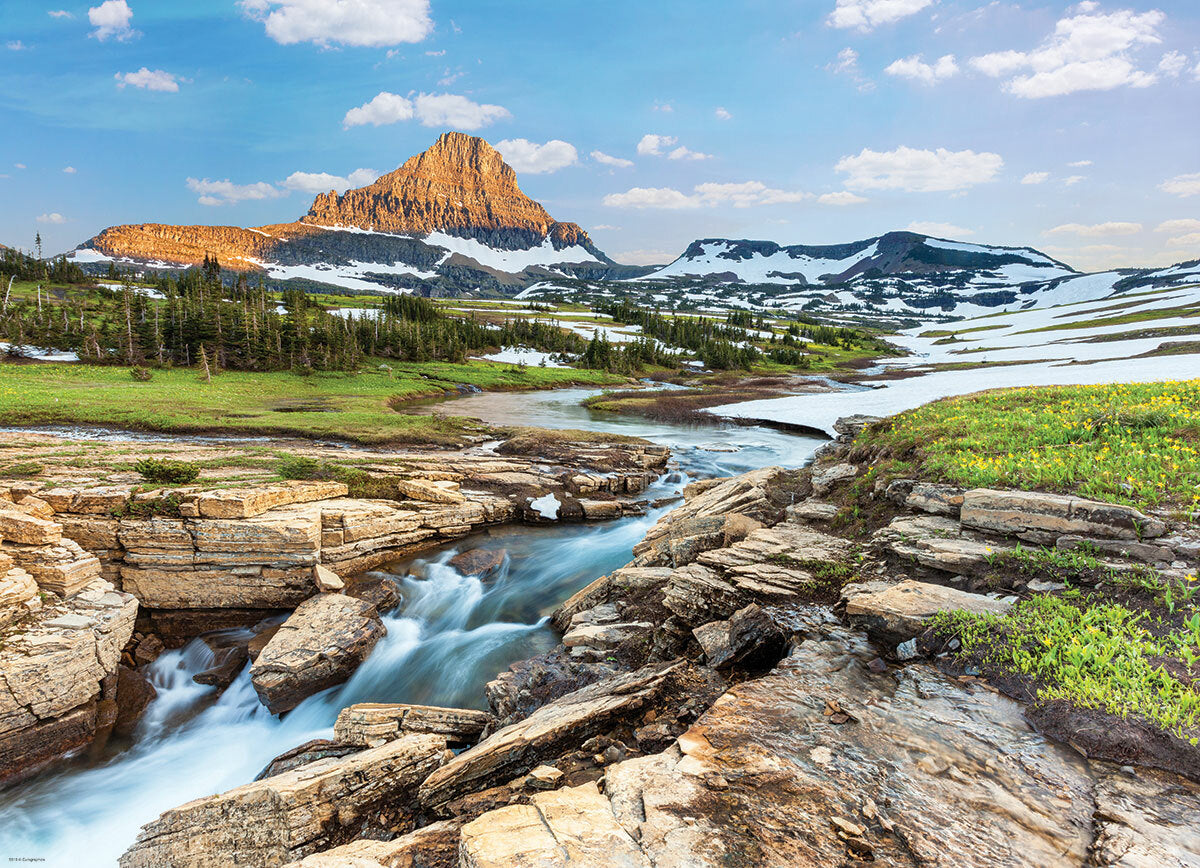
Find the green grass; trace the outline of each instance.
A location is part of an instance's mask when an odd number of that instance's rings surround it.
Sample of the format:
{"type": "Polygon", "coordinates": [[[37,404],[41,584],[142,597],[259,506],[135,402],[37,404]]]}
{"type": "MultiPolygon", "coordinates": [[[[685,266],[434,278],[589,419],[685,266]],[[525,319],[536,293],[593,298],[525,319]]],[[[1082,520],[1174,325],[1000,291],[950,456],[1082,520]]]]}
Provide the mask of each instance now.
{"type": "Polygon", "coordinates": [[[1087,596],[1076,591],[1060,597],[1042,596],[1018,603],[1008,614],[939,613],[931,629],[944,639],[957,638],[962,642],[959,658],[976,662],[985,672],[1028,678],[1035,682],[1038,700],[1064,699],[1075,707],[1100,710],[1123,718],[1138,716],[1196,745],[1200,731],[1200,693],[1167,672],[1162,661],[1173,657],[1186,670],[1200,660],[1200,611],[1194,611],[1178,630],[1155,630],[1152,616],[1114,603],[1093,604],[1087,596]]]}
{"type": "Polygon", "coordinates": [[[0,365],[0,405],[6,425],[88,424],[176,433],[219,432],[345,439],[365,443],[397,442],[455,444],[479,425],[457,417],[406,414],[399,409],[404,401],[439,395],[461,383],[489,390],[537,389],[576,384],[601,385],[624,381],[600,371],[535,367],[519,368],[501,363],[474,362],[462,365],[446,363],[394,363],[392,372],[373,370],[354,373],[222,372],[205,384],[192,369],[155,370],[152,382],[134,382],[125,368],[71,364],[0,365]]]}
{"type": "Polygon", "coordinates": [[[1145,384],[1110,384],[1097,386],[1035,387],[992,391],[938,401],[904,413],[860,435],[860,442],[878,447],[884,460],[902,459],[913,462],[918,478],[940,480],[964,486],[1032,489],[1074,493],[1091,498],[1144,508],[1177,508],[1194,521],[1200,514],[1200,380],[1145,384]]]}

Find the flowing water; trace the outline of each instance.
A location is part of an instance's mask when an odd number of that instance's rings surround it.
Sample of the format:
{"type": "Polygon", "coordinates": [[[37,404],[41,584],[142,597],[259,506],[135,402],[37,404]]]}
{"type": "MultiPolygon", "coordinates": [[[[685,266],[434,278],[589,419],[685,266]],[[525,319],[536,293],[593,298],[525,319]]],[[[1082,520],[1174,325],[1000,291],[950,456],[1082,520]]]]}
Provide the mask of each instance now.
{"type": "MultiPolygon", "coordinates": [[[[0,792],[0,857],[40,859],[46,865],[79,868],[114,866],[141,826],[172,806],[249,782],[275,756],[309,739],[329,737],[339,709],[356,701],[404,702],[484,708],[483,685],[513,662],[547,651],[558,641],[546,617],[567,596],[630,559],[632,547],[669,506],[605,524],[497,528],[386,568],[402,587],[404,604],[384,616],[388,634],[348,682],[312,697],[282,719],[270,715],[258,700],[245,669],[224,693],[193,683],[192,676],[211,665],[212,653],[200,640],[161,656],[148,669],[158,692],[128,746],[105,759],[76,759],[19,786],[0,792]],[[474,548],[504,549],[508,555],[499,574],[485,583],[457,572],[446,563],[457,552],[474,548]]],[[[645,493],[648,500],[677,493],[689,479],[733,474],[771,464],[801,466],[819,441],[755,427],[689,427],[590,412],[578,405],[588,389],[537,393],[489,393],[456,400],[445,409],[494,422],[634,434],[671,447],[677,466],[645,493]]]]}

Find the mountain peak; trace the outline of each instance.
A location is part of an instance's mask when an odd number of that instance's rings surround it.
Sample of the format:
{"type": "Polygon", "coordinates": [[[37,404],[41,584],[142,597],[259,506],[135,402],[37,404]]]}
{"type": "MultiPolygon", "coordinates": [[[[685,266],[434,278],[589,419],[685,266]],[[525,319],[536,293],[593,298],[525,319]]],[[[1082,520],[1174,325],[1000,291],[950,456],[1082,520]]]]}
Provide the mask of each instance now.
{"type": "Polygon", "coordinates": [[[549,236],[556,247],[591,242],[577,225],[555,221],[544,207],[520,191],[514,171],[485,139],[456,132],[446,132],[425,151],[408,159],[403,165],[369,185],[340,194],[333,191],[318,195],[301,222],[328,227],[350,227],[402,234],[425,234],[435,231],[479,240],[499,248],[521,249],[541,243],[549,236]]]}

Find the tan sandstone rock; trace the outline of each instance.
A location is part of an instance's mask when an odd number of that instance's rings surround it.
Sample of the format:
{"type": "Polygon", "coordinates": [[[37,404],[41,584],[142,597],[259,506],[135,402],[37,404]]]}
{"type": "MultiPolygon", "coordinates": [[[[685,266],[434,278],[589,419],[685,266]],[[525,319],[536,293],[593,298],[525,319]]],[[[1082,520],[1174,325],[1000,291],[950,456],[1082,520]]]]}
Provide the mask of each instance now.
{"type": "Polygon", "coordinates": [[[898,644],[922,633],[929,622],[940,612],[964,611],[970,613],[1006,614],[1014,604],[1012,599],[1002,600],[949,587],[910,580],[879,590],[856,593],[853,584],[844,589],[845,612],[850,621],[866,630],[872,637],[889,644],[898,644]]]}
{"type": "Polygon", "coordinates": [[[446,708],[409,704],[359,703],[341,709],[334,727],[335,739],[338,743],[366,746],[373,746],[398,737],[405,732],[431,733],[444,736],[449,744],[456,746],[474,744],[485,729],[495,723],[494,717],[486,712],[468,709],[446,708]]]}

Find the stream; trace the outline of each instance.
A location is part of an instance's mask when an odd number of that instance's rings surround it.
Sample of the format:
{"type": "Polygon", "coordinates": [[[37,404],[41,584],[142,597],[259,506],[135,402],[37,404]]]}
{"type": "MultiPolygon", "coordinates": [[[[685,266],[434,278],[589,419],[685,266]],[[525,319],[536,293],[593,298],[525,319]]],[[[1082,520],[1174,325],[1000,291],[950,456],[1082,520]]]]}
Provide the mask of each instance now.
{"type": "MultiPolygon", "coordinates": [[[[173,806],[250,782],[275,756],[312,738],[330,738],[338,710],[352,703],[370,701],[485,708],[484,685],[512,663],[551,649],[559,639],[547,621],[555,606],[589,582],[629,561],[632,548],[670,506],[603,524],[540,527],[504,526],[385,567],[403,588],[403,605],[383,616],[388,633],[349,681],[308,699],[281,720],[259,704],[246,667],[224,693],[194,683],[191,676],[211,666],[212,652],[199,640],[160,656],[147,670],[158,691],[127,748],[101,759],[76,758],[0,794],[0,856],[35,859],[49,866],[114,866],[142,825],[173,806]],[[455,553],[475,548],[505,549],[508,556],[501,573],[485,582],[458,573],[446,563],[455,553]]],[[[764,428],[728,426],[695,427],[594,412],[578,405],[596,390],[570,389],[535,393],[483,393],[446,402],[432,409],[479,417],[488,422],[609,432],[638,436],[671,447],[675,466],[644,494],[647,501],[675,494],[691,479],[730,475],[773,464],[797,467],[808,461],[819,440],[764,428]]]]}

